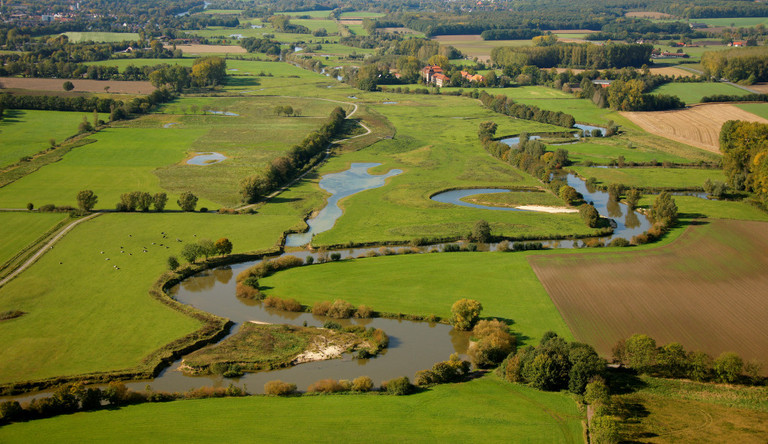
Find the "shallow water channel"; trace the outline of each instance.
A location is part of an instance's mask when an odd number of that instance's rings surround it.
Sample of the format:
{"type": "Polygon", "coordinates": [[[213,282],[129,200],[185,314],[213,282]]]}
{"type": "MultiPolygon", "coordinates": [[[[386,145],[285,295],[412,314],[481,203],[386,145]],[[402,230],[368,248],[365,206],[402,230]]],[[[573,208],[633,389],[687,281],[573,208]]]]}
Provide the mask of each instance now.
{"type": "Polygon", "coordinates": [[[365,190],[373,189],[383,186],[388,178],[403,173],[398,169],[393,169],[382,175],[373,175],[368,172],[369,169],[380,165],[380,163],[352,163],[349,169],[342,172],[324,175],[319,182],[320,188],[332,194],[327,201],[327,205],[315,216],[306,221],[309,226],[308,232],[287,235],[285,245],[290,247],[307,245],[315,234],[330,230],[334,225],[337,219],[342,215],[342,211],[338,204],[341,199],[365,190]]]}

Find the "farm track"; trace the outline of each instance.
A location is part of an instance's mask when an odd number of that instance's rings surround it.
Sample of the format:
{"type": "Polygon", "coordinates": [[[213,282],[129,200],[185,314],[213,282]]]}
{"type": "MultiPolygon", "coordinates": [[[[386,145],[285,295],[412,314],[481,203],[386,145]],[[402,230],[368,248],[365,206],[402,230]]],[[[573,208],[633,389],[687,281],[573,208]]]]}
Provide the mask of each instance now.
{"type": "Polygon", "coordinates": [[[673,244],[652,251],[611,253],[603,255],[534,256],[529,259],[535,272],[577,339],[593,345],[604,355],[609,355],[611,348],[618,340],[636,333],[645,333],[655,338],[659,343],[680,342],[689,349],[705,351],[715,356],[725,351],[735,351],[746,359],[762,358],[768,354],[768,329],[764,321],[768,316],[768,301],[765,297],[768,279],[764,271],[768,266],[768,224],[760,222],[713,220],[706,225],[691,227],[673,244]]]}
{"type": "Polygon", "coordinates": [[[55,244],[77,225],[84,222],[92,219],[104,213],[94,213],[84,218],[75,220],[66,226],[40,248],[36,253],[7,276],[0,281],[0,287],[3,286],[29,267],[48,251],[52,249],[55,244]]]}
{"type": "Polygon", "coordinates": [[[722,125],[729,120],[741,120],[768,124],[768,120],[729,104],[718,103],[693,106],[682,110],[646,112],[621,112],[621,114],[648,132],[709,151],[719,154],[719,135],[722,125]]]}

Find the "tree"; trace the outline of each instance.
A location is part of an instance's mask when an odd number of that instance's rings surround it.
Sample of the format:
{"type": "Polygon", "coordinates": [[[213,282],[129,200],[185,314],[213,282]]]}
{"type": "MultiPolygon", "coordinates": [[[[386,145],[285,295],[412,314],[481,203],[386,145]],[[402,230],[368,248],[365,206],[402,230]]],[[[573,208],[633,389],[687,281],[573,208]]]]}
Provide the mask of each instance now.
{"type": "Polygon", "coordinates": [[[170,270],[176,270],[179,266],[180,265],[177,258],[174,256],[169,256],[167,260],[167,264],[170,270]]]}
{"type": "Polygon", "coordinates": [[[162,192],[158,193],[156,193],[153,197],[153,204],[156,212],[162,212],[164,209],[168,200],[166,193],[162,192]]]}
{"type": "Polygon", "coordinates": [[[432,56],[428,59],[428,64],[441,66],[443,69],[447,69],[450,65],[450,62],[447,56],[436,54],[432,56]]]}
{"type": "Polygon", "coordinates": [[[494,122],[490,121],[486,121],[479,124],[478,136],[483,143],[487,142],[493,138],[497,130],[498,125],[494,122]]]}
{"type": "Polygon", "coordinates": [[[586,385],[584,392],[584,400],[589,404],[595,406],[604,406],[610,404],[610,396],[609,389],[602,378],[595,378],[586,385]]]}
{"type": "Polygon", "coordinates": [[[578,203],[583,200],[583,196],[571,186],[565,185],[560,188],[559,193],[559,197],[563,200],[570,205],[574,205],[578,203]]]}
{"type": "Polygon", "coordinates": [[[139,211],[146,212],[148,211],[153,202],[153,196],[146,192],[137,192],[136,206],[139,211]]]}
{"type": "Polygon", "coordinates": [[[63,89],[66,91],[70,91],[74,89],[74,84],[70,81],[68,80],[63,83],[63,89]]]}
{"type": "Polygon", "coordinates": [[[472,331],[472,340],[468,352],[473,362],[477,367],[484,368],[495,366],[504,360],[509,354],[513,352],[516,344],[516,338],[509,333],[509,328],[507,324],[498,320],[480,320],[475,326],[472,331]]]}
{"type": "Polygon", "coordinates": [[[481,303],[475,300],[463,298],[454,303],[451,309],[452,313],[452,323],[457,330],[469,330],[472,328],[479,318],[482,307],[481,303]]]}
{"type": "Polygon", "coordinates": [[[200,254],[204,256],[207,260],[211,256],[215,255],[217,253],[217,249],[213,241],[207,239],[203,239],[198,242],[199,250],[200,254]]]}
{"type": "Polygon", "coordinates": [[[590,442],[597,444],[614,444],[620,442],[620,434],[619,429],[620,419],[614,416],[606,415],[595,415],[590,422],[589,428],[590,436],[590,442]]]}
{"type": "Polygon", "coordinates": [[[190,262],[194,262],[198,257],[202,255],[200,247],[197,243],[191,243],[187,244],[182,248],[181,255],[186,261],[190,262]]]}
{"type": "Polygon", "coordinates": [[[198,199],[195,195],[188,191],[183,193],[182,193],[177,201],[177,203],[182,210],[188,212],[195,211],[198,199]]]}
{"type": "Polygon", "coordinates": [[[650,211],[650,216],[656,223],[660,223],[666,226],[671,226],[677,221],[678,215],[678,209],[674,200],[668,192],[665,191],[658,195],[653,204],[650,211]]]}
{"type": "Polygon", "coordinates": [[[637,206],[642,195],[640,191],[635,188],[632,188],[626,192],[626,197],[625,201],[630,211],[633,211],[637,206]]]}
{"type": "Polygon", "coordinates": [[[98,201],[98,197],[94,193],[92,190],[81,190],[77,195],[78,205],[80,209],[85,211],[89,211],[95,206],[98,201]]]}
{"type": "Polygon", "coordinates": [[[218,253],[222,255],[226,255],[231,253],[233,246],[230,240],[226,238],[221,238],[215,242],[215,246],[218,253]]]}
{"type": "Polygon", "coordinates": [[[713,369],[719,381],[726,383],[732,383],[736,381],[742,373],[744,365],[742,358],[735,353],[731,352],[724,352],[713,362],[713,369]]]}
{"type": "Polygon", "coordinates": [[[88,121],[86,116],[83,116],[83,121],[79,124],[78,128],[78,132],[82,134],[88,132],[93,131],[93,127],[89,121],[88,121]]]}
{"type": "Polygon", "coordinates": [[[597,211],[594,206],[588,204],[584,204],[579,207],[579,212],[582,219],[590,228],[596,228],[599,224],[600,215],[597,211]]]}
{"type": "Polygon", "coordinates": [[[490,226],[486,220],[480,220],[475,223],[472,230],[471,237],[474,241],[485,243],[489,241],[491,237],[491,231],[490,226]]]}
{"type": "Polygon", "coordinates": [[[656,356],[656,343],[654,339],[644,334],[635,334],[626,340],[625,345],[625,352],[628,366],[640,372],[646,372],[654,365],[656,356]]]}
{"type": "Polygon", "coordinates": [[[688,357],[683,346],[677,342],[672,342],[661,347],[657,355],[657,367],[661,373],[668,377],[677,378],[681,378],[688,374],[688,357]]]}

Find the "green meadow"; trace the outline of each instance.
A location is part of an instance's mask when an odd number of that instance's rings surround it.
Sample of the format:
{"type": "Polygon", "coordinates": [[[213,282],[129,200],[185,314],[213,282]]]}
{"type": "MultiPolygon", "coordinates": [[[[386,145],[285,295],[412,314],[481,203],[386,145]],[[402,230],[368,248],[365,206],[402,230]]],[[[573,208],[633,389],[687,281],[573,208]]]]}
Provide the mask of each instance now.
{"type": "Polygon", "coordinates": [[[706,180],[725,182],[725,176],[722,170],[712,169],[677,168],[600,168],[575,166],[570,168],[584,178],[595,177],[600,184],[620,183],[630,187],[639,187],[682,189],[701,188],[706,180]]]}
{"type": "Polygon", "coordinates": [[[654,89],[651,93],[658,94],[672,95],[678,97],[687,104],[693,104],[700,103],[702,98],[706,96],[717,95],[737,95],[739,96],[749,94],[749,92],[731,85],[723,83],[668,83],[654,89]]]}
{"type": "Polygon", "coordinates": [[[705,23],[713,27],[734,27],[738,28],[743,27],[753,27],[762,24],[768,26],[768,17],[735,17],[733,18],[709,18],[695,19],[696,22],[705,23]]]}
{"type": "Polygon", "coordinates": [[[0,122],[0,163],[0,168],[16,163],[24,156],[31,156],[50,147],[50,140],[54,139],[56,143],[61,143],[66,138],[77,134],[79,125],[85,116],[90,122],[93,118],[93,113],[87,113],[56,111],[21,110],[5,110],[3,118],[0,122]]]}
{"type": "MultiPolygon", "coordinates": [[[[745,202],[735,201],[725,201],[709,200],[691,196],[673,196],[681,218],[688,219],[703,217],[703,218],[768,221],[768,214],[757,207],[745,202]]],[[[656,196],[652,195],[645,195],[640,199],[639,207],[650,208],[656,196]]]]}
{"type": "Polygon", "coordinates": [[[134,41],[138,41],[140,37],[138,33],[99,32],[67,32],[63,33],[68,37],[70,42],[84,42],[88,41],[99,42],[111,42],[134,41]]]}
{"type": "Polygon", "coordinates": [[[139,405],[90,413],[80,413],[26,423],[19,423],[0,428],[0,440],[7,442],[28,442],[42,436],[54,441],[90,441],[131,442],[155,440],[162,435],[167,442],[223,440],[234,441],[302,441],[311,436],[312,442],[390,442],[402,439],[403,430],[407,430],[414,441],[500,442],[510,440],[529,443],[573,443],[582,441],[582,415],[572,398],[566,394],[543,392],[523,386],[508,383],[490,375],[467,383],[441,385],[412,396],[392,396],[369,394],[347,396],[339,395],[275,398],[260,396],[242,398],[212,399],[139,405]],[[169,418],[185,418],[187,421],[169,421],[169,418]]]}
{"type": "Polygon", "coordinates": [[[568,339],[572,338],[570,331],[526,260],[527,253],[469,253],[463,252],[385,256],[319,264],[281,271],[259,281],[264,293],[285,298],[295,298],[305,305],[312,305],[318,301],[342,299],[356,305],[367,305],[378,311],[428,316],[432,314],[445,318],[450,318],[452,303],[463,298],[477,299],[483,304],[482,318],[501,318],[511,321],[513,330],[522,336],[526,344],[535,344],[544,332],[551,330],[568,339]]]}
{"type": "Polygon", "coordinates": [[[637,145],[628,140],[616,137],[608,138],[588,138],[576,143],[559,147],[551,146],[551,148],[563,148],[569,152],[569,158],[574,162],[593,162],[599,164],[607,164],[615,160],[620,156],[624,156],[626,162],[646,162],[654,160],[662,162],[688,163],[690,159],[655,149],[649,146],[637,145]]]}
{"type": "Polygon", "coordinates": [[[62,221],[68,216],[58,213],[5,212],[0,212],[0,225],[6,235],[0,247],[0,267],[10,259],[17,253],[30,245],[62,221]]]}
{"type": "Polygon", "coordinates": [[[743,104],[736,104],[737,107],[754,114],[764,118],[768,119],[768,104],[764,103],[747,103],[743,104]]]}
{"type": "Polygon", "coordinates": [[[16,319],[0,323],[0,336],[4,340],[0,352],[0,383],[75,374],[132,368],[153,351],[199,327],[199,322],[162,305],[148,294],[150,287],[167,268],[166,259],[172,255],[178,256],[184,244],[206,238],[214,240],[227,236],[233,244],[235,252],[252,251],[274,246],[283,230],[299,222],[302,213],[290,213],[284,209],[282,213],[267,210],[255,215],[228,215],[177,213],[167,214],[105,214],[76,227],[30,268],[0,289],[0,311],[21,310],[28,314],[16,319]]]}

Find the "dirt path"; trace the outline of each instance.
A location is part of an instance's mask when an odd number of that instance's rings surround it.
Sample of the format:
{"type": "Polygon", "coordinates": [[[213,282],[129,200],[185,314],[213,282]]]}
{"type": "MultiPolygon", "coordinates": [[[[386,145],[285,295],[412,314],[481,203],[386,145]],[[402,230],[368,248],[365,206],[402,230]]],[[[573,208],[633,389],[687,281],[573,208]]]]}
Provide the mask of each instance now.
{"type": "Polygon", "coordinates": [[[30,258],[22,264],[6,277],[0,280],[0,288],[17,276],[53,247],[53,245],[59,241],[63,236],[76,226],[81,223],[94,218],[102,214],[103,213],[94,213],[86,217],[74,221],[65,227],[41,248],[30,258]]]}

